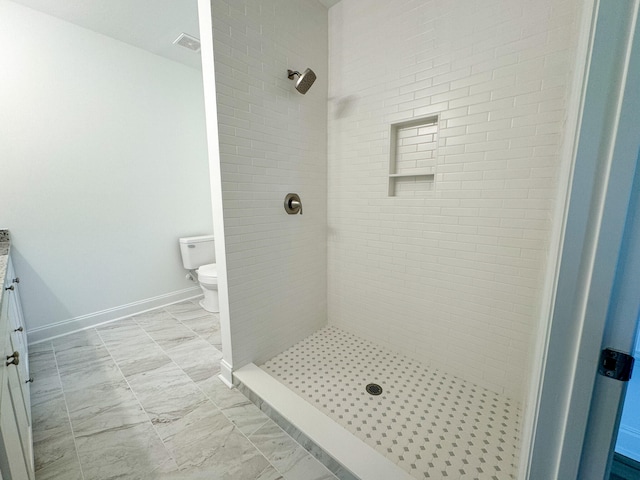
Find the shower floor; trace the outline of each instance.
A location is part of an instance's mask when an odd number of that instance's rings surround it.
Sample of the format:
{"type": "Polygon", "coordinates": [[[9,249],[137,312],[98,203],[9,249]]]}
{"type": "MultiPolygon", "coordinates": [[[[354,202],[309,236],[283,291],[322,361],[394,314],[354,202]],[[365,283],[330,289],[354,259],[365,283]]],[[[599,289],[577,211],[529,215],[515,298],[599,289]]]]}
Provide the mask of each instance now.
{"type": "Polygon", "coordinates": [[[261,368],[415,478],[501,480],[516,478],[519,448],[520,406],[510,399],[393,352],[335,327],[327,327],[322,329],[265,363],[261,368]],[[369,382],[382,386],[383,392],[378,396],[369,395],[364,388],[369,382]]]}

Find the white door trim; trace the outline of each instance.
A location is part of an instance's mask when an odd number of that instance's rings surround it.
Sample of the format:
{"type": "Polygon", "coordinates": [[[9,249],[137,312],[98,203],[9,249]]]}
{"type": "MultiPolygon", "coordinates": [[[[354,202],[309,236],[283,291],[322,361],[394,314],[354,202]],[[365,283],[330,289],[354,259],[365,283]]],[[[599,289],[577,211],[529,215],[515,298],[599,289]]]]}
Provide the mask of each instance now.
{"type": "Polygon", "coordinates": [[[615,149],[629,58],[631,34],[635,26],[638,0],[602,0],[596,6],[595,35],[593,40],[570,198],[559,265],[552,317],[546,340],[547,345],[534,432],[532,438],[527,476],[531,479],[576,479],[583,447],[597,364],[623,233],[636,159],[621,158],[615,149]]]}
{"type": "Polygon", "coordinates": [[[216,261],[218,274],[218,289],[220,312],[220,323],[223,358],[221,376],[223,382],[229,386],[232,384],[232,371],[233,367],[230,312],[227,266],[226,257],[226,239],[225,235],[221,171],[219,147],[219,140],[214,58],[212,9],[210,0],[198,0],[198,11],[201,46],[202,74],[203,78],[205,113],[208,148],[211,194],[216,261]]]}
{"type": "MultiPolygon", "coordinates": [[[[632,353],[634,346],[633,340],[640,308],[640,223],[637,214],[640,203],[640,180],[638,168],[638,158],[640,147],[640,26],[639,18],[640,2],[635,1],[630,16],[631,31],[624,72],[624,92],[621,99],[615,140],[612,150],[612,164],[609,183],[612,187],[608,190],[601,232],[601,241],[605,246],[609,229],[622,229],[622,237],[618,255],[613,266],[613,259],[607,257],[608,252],[598,251],[595,258],[600,264],[611,263],[615,277],[612,292],[608,302],[604,328],[598,349],[609,347],[632,353]],[[622,215],[622,226],[616,225],[622,215]]],[[[600,376],[595,377],[590,409],[580,464],[579,479],[598,480],[608,475],[621,412],[626,384],[600,376]]]]}

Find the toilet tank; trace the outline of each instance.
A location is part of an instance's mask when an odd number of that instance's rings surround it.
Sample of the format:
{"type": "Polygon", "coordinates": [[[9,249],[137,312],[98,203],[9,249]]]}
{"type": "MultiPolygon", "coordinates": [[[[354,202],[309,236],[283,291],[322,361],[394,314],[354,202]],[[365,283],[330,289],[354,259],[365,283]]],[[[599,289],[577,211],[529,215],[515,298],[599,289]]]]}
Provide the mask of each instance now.
{"type": "Polygon", "coordinates": [[[214,235],[201,235],[203,236],[184,237],[179,239],[180,249],[184,268],[191,270],[196,269],[203,265],[215,262],[214,235]]]}

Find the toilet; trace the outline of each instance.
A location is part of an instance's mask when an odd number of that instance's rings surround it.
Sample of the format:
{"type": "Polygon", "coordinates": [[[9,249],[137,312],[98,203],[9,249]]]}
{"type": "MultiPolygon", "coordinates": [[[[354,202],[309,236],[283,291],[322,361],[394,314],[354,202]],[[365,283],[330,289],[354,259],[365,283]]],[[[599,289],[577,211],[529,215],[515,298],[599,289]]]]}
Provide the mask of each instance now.
{"type": "Polygon", "coordinates": [[[203,236],[185,237],[179,239],[180,249],[184,268],[196,271],[197,279],[205,297],[199,302],[203,309],[209,312],[218,313],[219,309],[218,283],[217,266],[215,263],[215,258],[214,239],[213,235],[201,235],[203,236]]]}

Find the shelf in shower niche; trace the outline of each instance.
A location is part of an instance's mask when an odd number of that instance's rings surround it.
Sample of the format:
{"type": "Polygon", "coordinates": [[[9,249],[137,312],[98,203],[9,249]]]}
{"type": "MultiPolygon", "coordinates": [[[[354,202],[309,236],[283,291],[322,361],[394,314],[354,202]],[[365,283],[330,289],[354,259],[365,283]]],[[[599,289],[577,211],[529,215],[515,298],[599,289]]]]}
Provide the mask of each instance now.
{"type": "Polygon", "coordinates": [[[401,196],[399,197],[426,198],[432,196],[434,191],[435,175],[433,174],[389,174],[389,186],[388,195],[391,197],[401,196]]]}
{"type": "Polygon", "coordinates": [[[435,168],[431,168],[427,170],[410,171],[408,172],[388,174],[390,178],[411,177],[427,177],[435,175],[435,168]]]}

